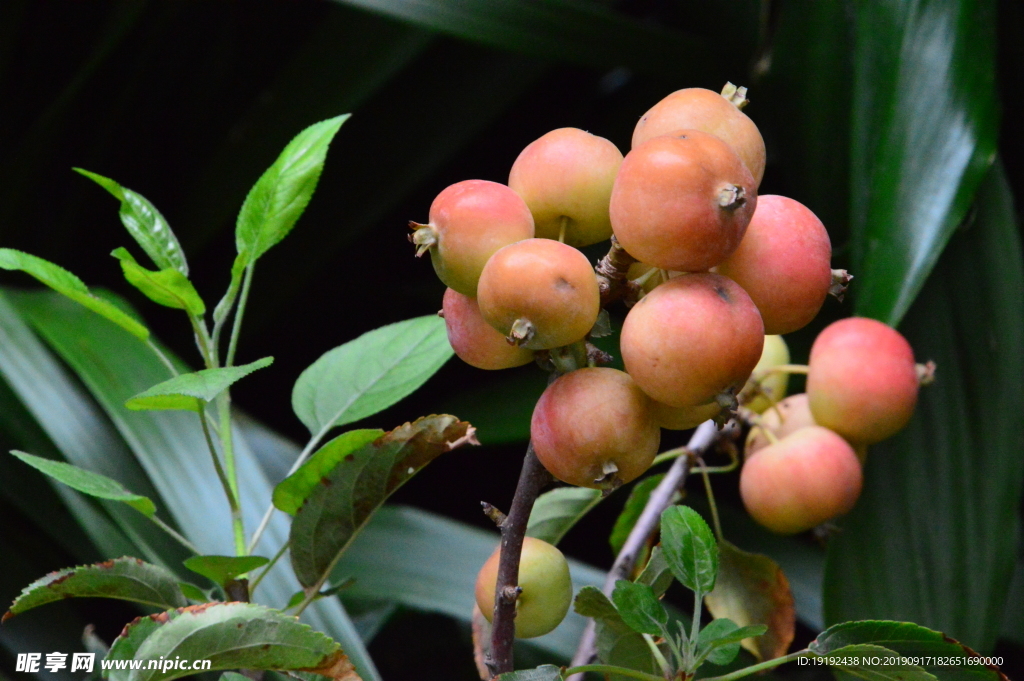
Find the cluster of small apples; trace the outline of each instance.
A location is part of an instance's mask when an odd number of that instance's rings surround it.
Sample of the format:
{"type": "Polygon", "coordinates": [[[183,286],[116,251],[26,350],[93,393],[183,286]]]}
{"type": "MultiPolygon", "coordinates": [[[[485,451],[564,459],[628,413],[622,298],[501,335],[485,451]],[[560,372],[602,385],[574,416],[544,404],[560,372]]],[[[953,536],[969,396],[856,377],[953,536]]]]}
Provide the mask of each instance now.
{"type": "Polygon", "coordinates": [[[767,408],[748,436],[745,448],[746,461],[741,472],[740,491],[747,510],[756,521],[775,532],[786,534],[800,533],[851,510],[860,494],[863,480],[862,469],[868,446],[896,434],[908,423],[915,409],[920,384],[929,380],[935,367],[916,364],[911,346],[900,333],[879,321],[854,317],[835,322],[820,333],[813,344],[807,369],[806,393],[792,395],[767,408]]]}

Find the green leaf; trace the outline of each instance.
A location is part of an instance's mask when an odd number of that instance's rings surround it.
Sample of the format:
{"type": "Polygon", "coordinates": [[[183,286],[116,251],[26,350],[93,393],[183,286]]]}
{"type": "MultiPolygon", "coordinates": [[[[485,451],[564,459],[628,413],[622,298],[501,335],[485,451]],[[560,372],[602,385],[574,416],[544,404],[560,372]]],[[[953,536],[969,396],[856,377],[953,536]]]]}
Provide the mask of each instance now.
{"type": "Polygon", "coordinates": [[[664,595],[673,582],[674,577],[663,550],[661,546],[656,546],[652,549],[650,557],[644,569],[636,579],[637,583],[650,586],[659,598],[664,595]]]}
{"type": "Polygon", "coordinates": [[[252,681],[249,678],[237,672],[227,671],[222,674],[219,681],[252,681]]]}
{"type": "Polygon", "coordinates": [[[184,253],[175,235],[167,222],[153,204],[139,194],[122,186],[114,180],[80,168],[72,168],[77,172],[93,180],[120,201],[120,218],[127,230],[160,270],[174,269],[187,278],[189,270],[184,253]]]}
{"type": "Polygon", "coordinates": [[[852,172],[852,212],[856,313],[896,325],[909,309],[958,224],[964,219],[995,154],[998,119],[996,98],[995,35],[995,0],[932,1],[923,3],[867,2],[855,4],[852,172]]]}
{"type": "Polygon", "coordinates": [[[533,669],[513,671],[502,674],[497,677],[497,681],[561,681],[561,669],[553,665],[543,665],[533,669]]]}
{"type": "Polygon", "coordinates": [[[432,314],[392,324],[369,332],[324,354],[300,375],[293,388],[292,405],[295,413],[314,435],[326,433],[330,428],[353,422],[372,415],[394,404],[420,387],[453,355],[443,320],[432,314]]]}
{"type": "Polygon", "coordinates": [[[165,306],[186,311],[193,316],[202,317],[206,310],[204,303],[187,276],[173,266],[157,271],[151,271],[140,266],[126,249],[118,248],[110,254],[119,260],[126,280],[137,288],[151,300],[165,306]]]}
{"type": "Polygon", "coordinates": [[[698,657],[704,657],[713,664],[720,665],[727,665],[735,659],[739,651],[741,641],[753,637],[759,637],[767,631],[767,627],[763,625],[741,627],[728,618],[717,618],[699,631],[697,644],[698,648],[698,657]]]}
{"type": "Polygon", "coordinates": [[[180,607],[187,605],[187,601],[178,584],[177,578],[167,570],[132,557],[124,557],[95,564],[63,569],[49,574],[24,588],[4,616],[3,620],[39,606],[73,597],[96,597],[126,600],[161,609],[180,607]]]}
{"type": "Polygon", "coordinates": [[[147,410],[185,410],[199,412],[201,407],[211,402],[222,392],[239,380],[259,369],[267,367],[273,363],[273,357],[267,357],[245,365],[208,369],[180,375],[158,384],[126,401],[125,406],[129,409],[138,411],[147,410]]]}
{"type": "MultiPolygon", "coordinates": [[[[125,626],[121,633],[112,643],[105,659],[110,661],[135,659],[136,653],[150,635],[162,626],[161,616],[145,616],[137,618],[125,626]]],[[[106,672],[105,677],[114,681],[128,681],[132,672],[128,669],[118,669],[114,668],[106,672]]]]}
{"type": "Polygon", "coordinates": [[[0,248],[0,268],[25,272],[52,289],[116,324],[138,338],[144,340],[150,336],[147,328],[106,300],[100,298],[91,293],[86,285],[76,276],[57,265],[35,256],[12,249],[0,248]]]}
{"type": "Polygon", "coordinates": [[[324,165],[328,147],[343,123],[350,117],[346,114],[311,125],[293,138],[270,167],[259,179],[248,194],[238,216],[236,227],[236,245],[242,267],[249,267],[268,250],[287,236],[305,209],[314,192],[324,165]]]}
{"type": "Polygon", "coordinates": [[[224,586],[227,582],[247,573],[268,563],[270,559],[260,556],[230,556],[204,555],[202,556],[194,556],[184,561],[186,568],[209,579],[219,585],[224,586]]]}
{"type": "Polygon", "coordinates": [[[577,487],[560,487],[541,494],[536,501],[530,515],[526,532],[528,536],[541,539],[555,546],[575,524],[602,500],[602,494],[599,490],[577,487]]]}
{"type": "MultiPolygon", "coordinates": [[[[642,633],[635,630],[626,622],[611,601],[597,587],[589,586],[580,589],[574,601],[574,608],[577,613],[595,619],[596,651],[601,662],[652,673],[660,674],[660,668],[642,633]]],[[[617,680],[621,677],[613,677],[617,680]]]]}
{"type": "Polygon", "coordinates": [[[998,670],[984,665],[963,662],[969,658],[979,659],[978,653],[944,634],[912,623],[885,621],[856,621],[836,625],[821,633],[807,648],[819,655],[835,655],[854,646],[865,645],[881,646],[903,656],[926,658],[921,667],[944,681],[995,681],[1000,678],[998,670]],[[959,660],[938,665],[942,658],[959,660]]]}
{"type": "Polygon", "coordinates": [[[636,522],[639,518],[651,494],[664,477],[664,473],[646,477],[631,488],[630,494],[621,513],[616,520],[609,538],[613,554],[618,555],[636,522]]]}
{"type": "Polygon", "coordinates": [[[122,502],[134,508],[148,517],[152,517],[156,511],[155,504],[147,497],[135,494],[125,489],[119,482],[107,477],[66,463],[43,458],[15,450],[11,450],[12,455],[41,472],[78,491],[94,497],[122,502]]]}
{"type": "Polygon", "coordinates": [[[399,427],[347,454],[329,471],[306,497],[292,523],[290,535],[290,556],[295,573],[302,585],[308,588],[318,583],[336,563],[340,555],[376,509],[393,492],[437,456],[472,440],[472,426],[449,415],[423,417],[399,427]]]}
{"type": "Polygon", "coordinates": [[[620,616],[627,625],[635,631],[653,635],[661,635],[664,627],[668,621],[668,613],[655,595],[651,587],[646,585],[633,583],[627,580],[620,580],[616,583],[612,596],[612,600],[620,616]]]}
{"type": "Polygon", "coordinates": [[[353,669],[337,643],[294,618],[266,607],[247,603],[215,603],[188,607],[136,621],[128,626],[111,648],[107,660],[133,659],[144,663],[142,669],[123,674],[112,674],[110,678],[137,681],[177,678],[193,674],[193,669],[146,669],[149,660],[209,660],[209,671],[243,668],[256,669],[307,671],[342,680],[353,669]],[[135,627],[142,625],[147,631],[131,657],[124,656],[128,651],[116,645],[124,637],[131,638],[135,627]]]}
{"type": "Polygon", "coordinates": [[[766,556],[744,551],[725,540],[719,542],[719,571],[714,590],[705,596],[705,603],[715,618],[728,618],[741,626],[767,625],[767,634],[754,639],[744,640],[742,645],[760,660],[774,659],[787,653],[795,634],[796,616],[793,597],[786,577],[778,563],[766,556]]]}
{"type": "Polygon", "coordinates": [[[1024,401],[1024,265],[1011,197],[1000,164],[979,192],[976,217],[971,226],[956,235],[901,327],[920,361],[931,359],[938,364],[937,382],[921,390],[915,415],[902,433],[871,447],[865,471],[864,490],[853,511],[838,522],[842,530],[829,541],[824,594],[826,623],[879,618],[912,621],[947,634],[984,652],[995,646],[1018,550],[1019,508],[1024,480],[1024,431],[1020,426],[1020,406],[1024,401]]]}
{"type": "Polygon", "coordinates": [[[178,582],[178,585],[184,595],[190,600],[202,603],[208,602],[212,600],[209,594],[192,583],[186,582],[178,582]]]}
{"type": "Polygon", "coordinates": [[[710,528],[697,512],[687,506],[671,506],[663,512],[661,519],[661,545],[673,575],[687,588],[693,591],[701,597],[713,591],[718,570],[718,548],[710,528]]]}
{"type": "Polygon", "coordinates": [[[829,659],[835,662],[829,665],[840,679],[856,678],[871,681],[937,681],[938,677],[930,673],[920,666],[909,664],[882,665],[878,663],[887,659],[891,660],[898,655],[895,651],[881,646],[866,644],[861,644],[840,648],[831,653],[829,659]]]}
{"type": "Polygon", "coordinates": [[[338,436],[323,446],[304,464],[290,476],[276,486],[273,495],[273,504],[279,509],[291,515],[295,514],[318,484],[348,455],[363,448],[385,435],[385,431],[378,429],[362,429],[347,432],[338,436]]]}

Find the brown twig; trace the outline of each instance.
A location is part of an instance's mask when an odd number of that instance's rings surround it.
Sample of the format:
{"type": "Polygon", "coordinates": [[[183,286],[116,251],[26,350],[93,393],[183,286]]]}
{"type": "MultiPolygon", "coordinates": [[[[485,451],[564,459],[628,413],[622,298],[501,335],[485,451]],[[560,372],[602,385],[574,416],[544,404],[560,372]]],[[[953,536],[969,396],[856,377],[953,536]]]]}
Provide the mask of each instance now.
{"type": "Polygon", "coordinates": [[[515,632],[515,604],[521,590],[517,585],[521,552],[528,520],[535,501],[541,489],[552,481],[552,477],[535,456],[532,441],[527,449],[518,483],[508,515],[499,525],[502,537],[501,550],[495,594],[495,603],[492,624],[492,645],[491,656],[487,663],[492,676],[513,671],[513,647],[515,632]]]}
{"type": "MultiPolygon", "coordinates": [[[[685,483],[694,459],[711,447],[728,429],[719,432],[713,421],[709,420],[700,425],[692,435],[686,447],[687,452],[679,456],[653,492],[608,573],[603,588],[604,593],[610,596],[618,580],[628,579],[643,548],[659,524],[661,515],[671,504],[674,493],[685,483]]],[[[587,665],[594,657],[596,650],[596,628],[592,619],[586,628],[570,667],[587,665]]],[[[570,676],[569,681],[582,681],[582,674],[570,676]]]]}

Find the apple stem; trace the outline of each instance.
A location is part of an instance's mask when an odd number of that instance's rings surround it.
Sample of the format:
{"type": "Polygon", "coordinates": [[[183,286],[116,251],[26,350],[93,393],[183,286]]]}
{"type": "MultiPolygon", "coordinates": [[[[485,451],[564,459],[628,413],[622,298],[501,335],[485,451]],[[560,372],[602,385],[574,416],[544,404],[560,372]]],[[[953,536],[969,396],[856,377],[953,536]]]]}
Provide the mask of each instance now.
{"type": "Polygon", "coordinates": [[[637,298],[637,292],[639,288],[627,280],[627,274],[630,266],[638,261],[619,244],[617,238],[613,235],[608,253],[601,259],[595,267],[599,286],[602,307],[615,300],[622,298],[635,302],[637,298]]]}
{"type": "Polygon", "coordinates": [[[487,666],[492,676],[513,671],[513,647],[515,632],[516,601],[520,590],[517,584],[521,552],[528,520],[536,499],[541,489],[551,482],[552,477],[538,460],[531,441],[527,449],[514,497],[508,514],[499,525],[502,537],[500,558],[495,592],[496,596],[492,624],[492,644],[487,666]]]}

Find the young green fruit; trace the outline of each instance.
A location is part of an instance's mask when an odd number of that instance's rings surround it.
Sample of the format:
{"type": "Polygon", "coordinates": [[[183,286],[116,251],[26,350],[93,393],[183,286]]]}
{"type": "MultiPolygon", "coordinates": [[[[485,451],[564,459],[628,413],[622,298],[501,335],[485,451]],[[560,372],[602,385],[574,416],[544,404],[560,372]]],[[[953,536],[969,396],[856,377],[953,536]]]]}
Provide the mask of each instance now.
{"type": "Polygon", "coordinates": [[[612,233],[609,211],[610,195],[615,178],[623,159],[621,152],[608,140],[576,128],[562,128],[547,133],[526,147],[513,164],[509,177],[509,187],[522,197],[533,214],[537,237],[559,240],[572,246],[581,247],[609,239],[612,233]]]}
{"type": "MultiPolygon", "coordinates": [[[[632,148],[636,148],[647,140],[680,129],[693,129],[702,131],[719,137],[733,148],[752,174],[756,188],[760,183],[763,176],[766,155],[765,146],[757,127],[750,118],[743,113],[733,101],[716,92],[700,88],[688,88],[670,94],[645,113],[636,125],[632,140],[632,148]]],[[[745,104],[745,99],[741,97],[741,102],[745,104]]]]}
{"type": "Polygon", "coordinates": [[[756,186],[750,173],[733,150],[718,137],[695,130],[684,130],[651,139],[636,147],[625,157],[612,191],[610,213],[614,233],[625,250],[640,261],[663,269],[690,272],[704,271],[720,263],[736,249],[742,239],[757,203],[756,186]]]}
{"type": "Polygon", "coordinates": [[[711,273],[681,275],[660,285],[636,304],[627,315],[621,331],[620,349],[626,370],[645,393],[655,400],[673,407],[693,407],[714,401],[724,392],[735,393],[742,387],[760,358],[764,341],[763,326],[757,309],[742,288],[728,278],[711,273]]]}
{"type": "Polygon", "coordinates": [[[824,226],[810,210],[795,200],[775,195],[761,195],[744,237],[736,250],[717,267],[716,271],[731,278],[746,290],[761,313],[767,334],[786,334],[803,328],[816,316],[828,294],[832,281],[830,238],[824,226]]]}
{"type": "Polygon", "coordinates": [[[536,405],[531,422],[531,437],[536,456],[549,472],[561,481],[574,485],[598,489],[613,489],[638,477],[650,467],[660,445],[660,431],[651,414],[651,402],[627,373],[611,368],[583,368],[561,376],[547,388],[536,405]]]}
{"type": "Polygon", "coordinates": [[[521,366],[533,361],[534,356],[532,351],[509,344],[504,337],[483,319],[476,300],[449,288],[444,294],[442,311],[449,341],[457,356],[470,365],[480,369],[495,370],[521,366]]]}
{"type": "Polygon", "coordinates": [[[509,342],[529,349],[549,349],[570,344],[584,338],[593,327],[600,310],[600,296],[595,271],[585,256],[577,249],[557,241],[536,238],[518,242],[498,250],[486,264],[480,278],[477,298],[481,314],[490,325],[506,336],[509,342]]]}
{"type": "MultiPolygon", "coordinates": [[[[565,617],[572,599],[572,586],[568,564],[563,554],[554,546],[539,539],[525,537],[523,545],[517,582],[522,590],[516,602],[515,630],[517,638],[533,638],[553,631],[565,617]]],[[[490,623],[494,619],[495,593],[500,556],[500,545],[479,571],[475,588],[475,598],[481,612],[490,623]]]]}
{"type": "Polygon", "coordinates": [[[863,479],[861,465],[852,447],[839,435],[821,426],[806,426],[762,449],[744,463],[740,479],[740,491],[745,507],[755,521],[774,532],[787,535],[805,531],[852,509],[861,491],[863,479]]]}
{"type": "Polygon", "coordinates": [[[893,435],[905,426],[913,414],[918,395],[919,381],[912,348],[900,333],[883,323],[872,319],[854,317],[835,322],[821,332],[811,347],[807,380],[807,393],[811,412],[817,423],[838,433],[851,442],[859,444],[873,444],[893,435]]]}
{"type": "Polygon", "coordinates": [[[787,393],[789,374],[781,372],[772,373],[759,380],[759,374],[777,366],[790,364],[790,355],[788,347],[782,336],[778,335],[766,335],[761,357],[755,367],[745,390],[749,387],[753,390],[753,397],[744,406],[758,414],[764,413],[773,404],[784,398],[787,393]],[[751,385],[756,379],[759,383],[759,389],[751,385]]]}
{"type": "Polygon", "coordinates": [[[409,223],[415,231],[409,238],[417,247],[417,257],[429,250],[435,271],[445,285],[467,296],[475,297],[478,281],[483,268],[490,257],[502,247],[534,236],[533,218],[526,204],[514,191],[502,184],[481,180],[467,180],[449,186],[436,197],[430,208],[428,224],[409,223]]]}

